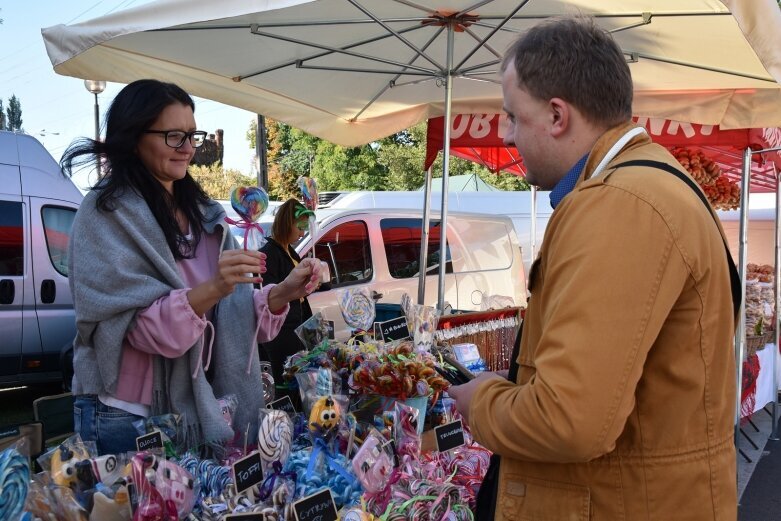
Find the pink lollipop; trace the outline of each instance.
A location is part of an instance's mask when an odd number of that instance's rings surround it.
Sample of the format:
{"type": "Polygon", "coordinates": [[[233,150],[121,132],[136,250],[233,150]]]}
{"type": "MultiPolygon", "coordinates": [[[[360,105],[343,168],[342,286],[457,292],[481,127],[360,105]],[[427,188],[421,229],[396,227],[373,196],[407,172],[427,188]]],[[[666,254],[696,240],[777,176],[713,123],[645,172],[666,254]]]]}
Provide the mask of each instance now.
{"type": "Polygon", "coordinates": [[[302,194],[303,202],[307,209],[314,211],[317,209],[318,201],[318,190],[316,181],[312,178],[304,176],[300,176],[297,181],[302,194]]]}

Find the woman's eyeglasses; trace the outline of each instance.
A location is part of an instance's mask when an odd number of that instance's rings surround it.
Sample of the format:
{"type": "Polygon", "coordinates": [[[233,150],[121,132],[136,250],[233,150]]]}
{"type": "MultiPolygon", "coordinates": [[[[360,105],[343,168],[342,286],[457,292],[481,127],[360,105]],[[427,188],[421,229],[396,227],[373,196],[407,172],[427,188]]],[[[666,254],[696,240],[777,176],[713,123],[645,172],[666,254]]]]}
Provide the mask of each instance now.
{"type": "Polygon", "coordinates": [[[143,133],[150,134],[164,134],[166,146],[177,149],[184,145],[186,139],[189,139],[190,144],[195,148],[197,148],[203,145],[205,141],[207,133],[206,131],[198,131],[186,132],[178,130],[147,130],[143,133]]]}

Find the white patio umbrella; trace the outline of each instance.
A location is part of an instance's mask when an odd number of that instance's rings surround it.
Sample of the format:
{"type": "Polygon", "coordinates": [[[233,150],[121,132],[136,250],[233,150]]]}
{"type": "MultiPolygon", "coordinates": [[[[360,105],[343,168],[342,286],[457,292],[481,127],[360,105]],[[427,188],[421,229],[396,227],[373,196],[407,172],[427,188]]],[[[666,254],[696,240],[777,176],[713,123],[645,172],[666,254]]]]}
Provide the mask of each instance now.
{"type": "MultiPolygon", "coordinates": [[[[430,117],[457,113],[493,113],[502,109],[497,70],[501,54],[517,35],[547,17],[565,14],[586,14],[596,17],[600,25],[612,31],[629,61],[635,85],[634,113],[640,115],[709,124],[729,128],[781,126],[781,18],[775,0],[606,0],[598,2],[586,0],[224,0],[215,3],[187,0],[162,0],[71,26],[59,25],[42,30],[47,50],[57,73],[83,78],[127,83],[142,77],[175,82],[192,94],[267,115],[346,147],[363,144],[409,127],[430,117]]],[[[450,125],[445,125],[441,257],[445,259],[445,242],[450,125]]],[[[440,263],[439,306],[444,303],[445,263],[440,263]]],[[[429,226],[424,221],[424,241],[429,226]]]]}

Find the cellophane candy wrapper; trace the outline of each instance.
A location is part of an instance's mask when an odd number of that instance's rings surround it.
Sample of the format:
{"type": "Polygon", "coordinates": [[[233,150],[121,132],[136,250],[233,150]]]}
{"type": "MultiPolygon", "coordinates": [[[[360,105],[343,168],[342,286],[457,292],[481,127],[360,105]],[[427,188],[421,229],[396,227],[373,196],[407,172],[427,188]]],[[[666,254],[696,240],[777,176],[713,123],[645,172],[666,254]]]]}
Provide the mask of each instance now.
{"type": "Polygon", "coordinates": [[[396,450],[399,455],[405,454],[416,458],[420,454],[421,440],[419,427],[425,421],[425,417],[421,417],[420,410],[398,401],[394,403],[394,427],[393,431],[396,450]]]}
{"type": "Polygon", "coordinates": [[[292,420],[286,412],[280,410],[266,409],[259,409],[258,452],[263,463],[264,475],[268,475],[275,462],[283,466],[290,455],[294,432],[294,425],[292,420]]]}
{"type": "Polygon", "coordinates": [[[412,321],[408,319],[408,323],[413,331],[413,341],[417,352],[429,352],[433,345],[434,336],[440,315],[440,311],[434,307],[415,304],[412,307],[412,321]]]}
{"type": "Polygon", "coordinates": [[[388,485],[394,466],[394,455],[386,439],[376,431],[372,429],[354,456],[351,464],[354,473],[366,492],[374,494],[384,490],[388,485]]]}
{"type": "Polygon", "coordinates": [[[181,434],[181,417],[176,414],[169,413],[163,415],[153,416],[132,422],[134,427],[139,436],[151,433],[155,431],[160,431],[162,436],[164,449],[167,457],[173,457],[182,452],[184,448],[183,437],[181,434]]]}
{"type": "Polygon", "coordinates": [[[349,288],[338,290],[336,293],[341,313],[347,325],[355,330],[364,331],[369,331],[374,322],[376,314],[375,302],[371,297],[370,290],[366,287],[359,288],[349,288]]]}
{"type": "Polygon", "coordinates": [[[133,482],[139,499],[135,514],[134,521],[151,521],[186,518],[192,511],[199,493],[196,482],[193,476],[183,468],[172,460],[157,456],[147,451],[138,453],[131,460],[133,482]]]}
{"type": "Polygon", "coordinates": [[[317,312],[295,329],[295,332],[307,350],[311,350],[328,340],[328,327],[325,319],[321,312],[317,312]]]}
{"type": "Polygon", "coordinates": [[[96,457],[98,453],[95,442],[84,442],[78,434],[74,434],[55,447],[38,457],[37,460],[41,468],[49,472],[55,485],[71,488],[76,486],[76,463],[96,457]]]}
{"type": "Polygon", "coordinates": [[[222,412],[223,417],[229,427],[233,428],[233,417],[238,407],[238,397],[234,394],[229,394],[218,399],[219,404],[222,412]]]}
{"type": "Polygon", "coordinates": [[[342,393],[342,379],[338,374],[330,369],[323,367],[314,369],[310,369],[304,372],[298,372],[295,377],[298,385],[302,402],[306,412],[311,408],[311,400],[317,397],[342,393]],[[306,400],[310,400],[309,404],[306,400]]]}
{"type": "Polygon", "coordinates": [[[30,473],[29,444],[25,438],[0,451],[0,519],[15,521],[19,518],[24,508],[29,491],[30,483],[30,473]]]}

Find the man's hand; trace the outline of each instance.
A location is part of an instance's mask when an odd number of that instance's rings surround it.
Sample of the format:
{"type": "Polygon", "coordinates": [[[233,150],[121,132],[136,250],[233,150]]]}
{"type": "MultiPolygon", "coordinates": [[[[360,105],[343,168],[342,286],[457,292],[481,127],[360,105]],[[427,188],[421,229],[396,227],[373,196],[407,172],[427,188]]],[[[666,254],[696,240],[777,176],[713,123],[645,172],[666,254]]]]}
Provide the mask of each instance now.
{"type": "Polygon", "coordinates": [[[480,385],[487,380],[492,379],[502,379],[506,380],[506,377],[494,372],[484,372],[479,374],[476,378],[465,384],[457,386],[451,386],[447,392],[449,396],[455,400],[457,410],[463,417],[465,422],[469,424],[469,411],[472,399],[475,392],[480,385]]]}

